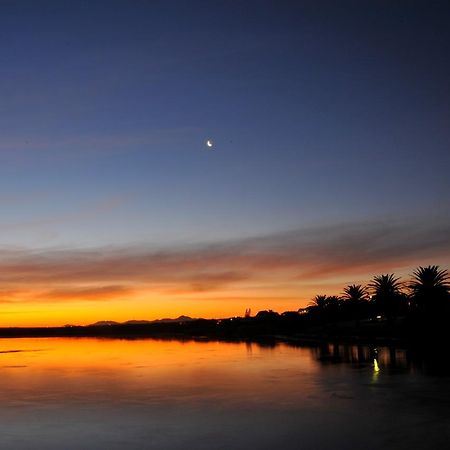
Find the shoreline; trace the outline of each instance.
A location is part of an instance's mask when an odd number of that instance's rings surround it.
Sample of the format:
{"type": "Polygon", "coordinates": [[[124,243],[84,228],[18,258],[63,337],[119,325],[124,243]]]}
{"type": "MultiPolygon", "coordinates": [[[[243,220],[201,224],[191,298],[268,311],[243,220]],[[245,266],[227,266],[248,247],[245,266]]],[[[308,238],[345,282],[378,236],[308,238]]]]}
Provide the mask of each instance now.
{"type": "Polygon", "coordinates": [[[176,323],[177,324],[123,325],[82,326],[58,327],[16,327],[0,328],[0,339],[31,338],[91,338],[114,339],[145,339],[180,340],[233,342],[247,342],[267,344],[273,344],[284,343],[294,345],[316,346],[325,343],[333,343],[353,345],[377,346],[403,348],[420,347],[424,345],[435,344],[447,345],[447,339],[444,343],[440,338],[438,342],[431,336],[420,340],[417,336],[391,336],[359,334],[346,334],[323,332],[292,332],[284,333],[279,330],[258,330],[258,332],[245,332],[239,333],[237,329],[232,332],[224,332],[218,329],[206,330],[202,327],[189,326],[185,328],[184,324],[176,323]]]}

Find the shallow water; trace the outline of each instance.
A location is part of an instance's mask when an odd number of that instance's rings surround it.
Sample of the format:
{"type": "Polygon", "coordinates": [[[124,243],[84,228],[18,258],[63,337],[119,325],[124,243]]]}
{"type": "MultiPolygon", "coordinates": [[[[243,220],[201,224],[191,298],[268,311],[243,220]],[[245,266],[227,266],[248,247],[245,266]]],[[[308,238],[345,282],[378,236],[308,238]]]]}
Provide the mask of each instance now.
{"type": "Polygon", "coordinates": [[[381,349],[376,352],[366,347],[326,345],[320,348],[292,347],[287,345],[267,346],[244,343],[194,342],[145,340],[62,339],[0,339],[0,448],[9,449],[247,449],[448,449],[450,434],[450,377],[433,370],[420,361],[413,361],[404,351],[381,349]],[[374,358],[380,370],[374,370],[374,358]]]}

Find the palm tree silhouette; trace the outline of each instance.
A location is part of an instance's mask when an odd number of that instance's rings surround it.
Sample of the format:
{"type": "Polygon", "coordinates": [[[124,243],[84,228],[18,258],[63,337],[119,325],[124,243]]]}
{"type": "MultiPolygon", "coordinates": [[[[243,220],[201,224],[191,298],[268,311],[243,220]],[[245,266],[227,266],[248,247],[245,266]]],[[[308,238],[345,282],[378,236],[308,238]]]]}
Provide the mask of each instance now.
{"type": "Polygon", "coordinates": [[[368,286],[373,295],[373,300],[378,313],[383,314],[389,317],[399,312],[404,295],[401,290],[403,285],[399,280],[401,279],[392,274],[382,274],[374,277],[368,286]]]}
{"type": "Polygon", "coordinates": [[[359,319],[368,312],[369,306],[367,289],[361,285],[352,284],[344,288],[342,299],[345,313],[348,317],[357,318],[359,323],[359,319]]]}
{"type": "Polygon", "coordinates": [[[426,267],[419,267],[413,272],[412,279],[408,286],[411,292],[412,299],[415,306],[421,311],[429,313],[436,313],[448,306],[450,298],[450,279],[447,270],[440,269],[437,265],[430,265],[426,267]]]}
{"type": "Polygon", "coordinates": [[[353,303],[357,303],[368,300],[368,295],[367,288],[360,285],[351,284],[344,288],[343,297],[345,301],[353,303]]]}
{"type": "Polygon", "coordinates": [[[308,310],[316,316],[323,320],[328,321],[334,321],[338,319],[341,313],[342,300],[338,296],[316,295],[313,300],[309,303],[308,310]]]}
{"type": "Polygon", "coordinates": [[[327,296],[325,295],[316,295],[313,300],[309,303],[309,306],[319,310],[323,310],[326,308],[327,304],[327,296]]]}

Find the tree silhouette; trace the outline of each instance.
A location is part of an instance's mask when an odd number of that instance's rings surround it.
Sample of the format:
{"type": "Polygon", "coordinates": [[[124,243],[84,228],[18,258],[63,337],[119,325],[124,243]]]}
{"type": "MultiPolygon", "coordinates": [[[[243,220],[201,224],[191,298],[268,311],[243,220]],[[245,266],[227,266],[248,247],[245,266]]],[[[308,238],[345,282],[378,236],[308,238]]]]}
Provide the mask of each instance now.
{"type": "Polygon", "coordinates": [[[342,300],[339,296],[333,295],[331,296],[327,296],[326,300],[327,308],[335,309],[340,307],[342,304],[342,300]]]}
{"type": "Polygon", "coordinates": [[[349,317],[355,317],[359,318],[368,312],[370,306],[368,300],[369,299],[367,289],[361,285],[352,284],[344,288],[342,299],[345,313],[349,317]]]}
{"type": "Polygon", "coordinates": [[[418,310],[427,313],[439,313],[448,307],[450,296],[450,279],[447,270],[440,269],[437,265],[430,265],[426,267],[419,267],[413,272],[412,279],[408,286],[410,290],[413,303],[418,310]]]}
{"type": "Polygon", "coordinates": [[[308,310],[311,314],[312,313],[319,318],[328,321],[334,321],[339,318],[341,314],[341,310],[342,300],[338,296],[316,295],[313,300],[309,303],[308,310]]]}
{"type": "Polygon", "coordinates": [[[342,315],[342,307],[343,301],[340,297],[333,295],[331,296],[327,296],[326,303],[326,310],[329,317],[332,321],[335,321],[339,319],[342,315]]]}
{"type": "Polygon", "coordinates": [[[327,296],[325,295],[316,295],[312,301],[309,304],[310,307],[319,310],[323,310],[326,308],[327,304],[327,296]]]}
{"type": "Polygon", "coordinates": [[[394,274],[383,274],[374,277],[368,286],[373,296],[373,301],[375,305],[377,313],[386,315],[389,318],[399,313],[403,303],[406,303],[404,295],[401,290],[403,285],[394,274]]]}
{"type": "Polygon", "coordinates": [[[316,295],[311,301],[308,306],[301,311],[301,318],[298,322],[303,327],[321,327],[329,333],[345,333],[349,331],[368,335],[405,336],[422,341],[428,339],[440,338],[448,327],[447,321],[450,316],[450,277],[447,271],[442,269],[435,265],[424,267],[419,267],[415,270],[409,283],[402,283],[398,277],[391,273],[381,274],[373,277],[367,287],[359,284],[351,284],[345,287],[341,296],[316,295]],[[376,324],[373,320],[375,314],[384,316],[387,320],[376,324]]]}
{"type": "Polygon", "coordinates": [[[344,288],[343,298],[345,301],[353,303],[357,303],[368,300],[368,293],[366,287],[359,285],[352,284],[344,288]]]}

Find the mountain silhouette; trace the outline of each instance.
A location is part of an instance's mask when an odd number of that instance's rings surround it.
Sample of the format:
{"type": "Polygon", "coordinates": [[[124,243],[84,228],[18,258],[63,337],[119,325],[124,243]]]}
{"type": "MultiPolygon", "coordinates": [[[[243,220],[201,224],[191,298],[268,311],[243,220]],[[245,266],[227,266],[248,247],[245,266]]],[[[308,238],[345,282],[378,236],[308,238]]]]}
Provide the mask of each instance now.
{"type": "Polygon", "coordinates": [[[112,321],[108,320],[98,321],[87,326],[103,326],[126,325],[142,325],[156,323],[180,323],[189,322],[194,320],[198,320],[184,315],[182,315],[176,318],[167,318],[152,320],[153,321],[145,320],[130,320],[123,322],[112,321]]]}

